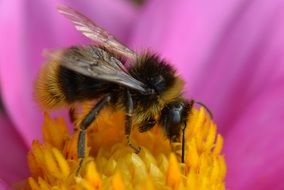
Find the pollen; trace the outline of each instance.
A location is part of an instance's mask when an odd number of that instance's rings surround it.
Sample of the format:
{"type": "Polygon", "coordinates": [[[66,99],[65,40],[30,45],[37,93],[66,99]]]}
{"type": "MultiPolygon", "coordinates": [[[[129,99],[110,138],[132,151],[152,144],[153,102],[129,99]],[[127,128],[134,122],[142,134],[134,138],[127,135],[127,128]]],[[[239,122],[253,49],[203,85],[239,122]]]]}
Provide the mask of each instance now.
{"type": "Polygon", "coordinates": [[[52,189],[61,190],[75,189],[78,190],[108,189],[121,190],[145,190],[143,189],[156,190],[170,189],[177,190],[189,189],[208,190],[225,190],[226,163],[222,153],[223,139],[221,135],[217,133],[217,128],[215,124],[207,113],[205,109],[201,108],[194,108],[190,115],[186,130],[186,139],[185,162],[181,164],[181,143],[170,143],[158,126],[145,133],[139,133],[134,125],[132,136],[134,143],[142,147],[141,152],[137,154],[127,145],[124,134],[124,113],[114,113],[108,110],[102,111],[99,117],[87,131],[87,141],[86,154],[84,160],[78,159],[77,154],[78,131],[72,132],[68,131],[67,126],[62,118],[51,118],[46,112],[44,122],[42,126],[43,142],[34,140],[27,156],[29,165],[30,175],[21,189],[44,190],[52,189]]]}

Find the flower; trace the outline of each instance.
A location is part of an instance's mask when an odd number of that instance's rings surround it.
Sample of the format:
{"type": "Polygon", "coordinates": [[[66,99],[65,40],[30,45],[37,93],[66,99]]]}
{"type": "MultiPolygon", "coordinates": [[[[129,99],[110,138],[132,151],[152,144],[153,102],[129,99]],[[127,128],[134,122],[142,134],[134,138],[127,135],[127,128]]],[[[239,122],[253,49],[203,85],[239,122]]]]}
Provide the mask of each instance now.
{"type": "MultiPolygon", "coordinates": [[[[176,1],[166,0],[162,2],[155,0],[149,1],[138,8],[122,0],[105,0],[89,1],[74,2],[61,1],[83,12],[95,20],[113,34],[136,50],[143,48],[149,48],[157,52],[174,64],[186,81],[186,93],[189,98],[193,97],[205,103],[213,113],[220,130],[226,140],[224,151],[228,165],[227,185],[229,189],[283,189],[282,177],[284,166],[281,159],[284,153],[284,148],[282,144],[283,122],[283,115],[282,111],[284,90],[283,83],[283,13],[283,0],[259,1],[246,0],[238,1],[228,1],[224,0],[207,2],[195,0],[191,1],[176,1]]],[[[40,130],[38,126],[42,123],[41,114],[32,98],[32,91],[33,81],[43,59],[40,54],[44,48],[58,48],[81,43],[90,43],[83,36],[76,32],[70,23],[55,11],[56,1],[45,2],[39,1],[7,1],[3,0],[0,7],[0,36],[1,40],[0,51],[0,80],[1,94],[7,113],[13,124],[1,123],[1,143],[18,152],[17,162],[19,170],[13,169],[13,165],[5,165],[6,162],[0,162],[1,167],[6,166],[10,168],[2,170],[0,184],[3,180],[9,183],[24,176],[27,172],[19,157],[25,157],[23,153],[31,143],[33,139],[40,137],[40,130]],[[14,176],[9,171],[19,172],[14,176]],[[23,138],[25,143],[21,142],[19,135],[23,138]],[[12,139],[10,143],[6,143],[6,139],[12,139]]],[[[3,155],[7,147],[3,147],[0,152],[3,160],[11,158],[3,155]]]]}
{"type": "Polygon", "coordinates": [[[115,189],[119,190],[128,189],[217,189],[223,190],[225,187],[224,181],[226,172],[226,165],[221,151],[223,143],[223,138],[216,131],[216,126],[203,108],[199,110],[194,109],[190,115],[190,121],[187,126],[186,135],[186,152],[185,163],[181,165],[175,155],[181,151],[181,143],[176,143],[172,149],[169,142],[159,126],[144,134],[134,131],[132,136],[136,143],[143,147],[139,154],[134,153],[124,140],[124,112],[113,113],[108,110],[104,110],[101,115],[93,125],[88,130],[87,134],[88,150],[81,165],[80,161],[77,157],[78,130],[72,136],[68,130],[63,118],[52,119],[46,114],[42,129],[43,133],[43,144],[35,140],[28,155],[28,161],[31,174],[25,188],[34,190],[43,189],[84,189],[88,190],[99,189],[115,189]]]}

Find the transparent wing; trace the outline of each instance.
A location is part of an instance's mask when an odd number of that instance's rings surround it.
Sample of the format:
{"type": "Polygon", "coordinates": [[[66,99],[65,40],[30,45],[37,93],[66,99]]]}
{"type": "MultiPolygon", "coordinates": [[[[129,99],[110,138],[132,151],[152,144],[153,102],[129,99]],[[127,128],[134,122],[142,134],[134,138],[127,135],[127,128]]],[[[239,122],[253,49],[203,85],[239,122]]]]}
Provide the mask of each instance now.
{"type": "Polygon", "coordinates": [[[64,16],[74,23],[76,29],[78,30],[87,37],[91,39],[98,44],[103,46],[119,55],[123,56],[130,59],[135,60],[137,56],[137,54],[116,40],[114,36],[113,36],[103,29],[96,24],[88,18],[82,14],[76,11],[71,8],[61,5],[58,8],[59,13],[63,14],[64,16]]]}
{"type": "Polygon", "coordinates": [[[128,74],[126,69],[120,61],[107,52],[93,45],[88,45],[86,46],[78,46],[65,49],[60,53],[53,53],[49,54],[49,56],[59,61],[61,65],[72,70],[82,74],[90,77],[107,81],[119,84],[145,93],[145,87],[146,85],[139,81],[135,79],[130,75],[128,74]]]}

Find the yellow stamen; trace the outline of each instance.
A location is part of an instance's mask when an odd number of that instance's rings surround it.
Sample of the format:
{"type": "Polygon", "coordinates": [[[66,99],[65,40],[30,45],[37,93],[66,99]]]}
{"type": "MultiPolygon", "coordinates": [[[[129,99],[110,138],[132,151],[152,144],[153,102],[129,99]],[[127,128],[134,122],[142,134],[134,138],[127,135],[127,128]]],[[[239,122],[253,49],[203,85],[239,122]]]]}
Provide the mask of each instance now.
{"type": "Polygon", "coordinates": [[[56,147],[60,149],[62,149],[66,140],[69,136],[68,133],[68,129],[65,127],[60,127],[62,126],[66,126],[66,124],[63,118],[59,118],[53,119],[49,117],[47,113],[45,113],[44,122],[42,129],[43,138],[44,142],[51,144],[56,147]]]}
{"type": "Polygon", "coordinates": [[[112,178],[112,189],[115,190],[125,190],[125,187],[122,179],[119,173],[116,173],[112,178]]]}
{"type": "Polygon", "coordinates": [[[184,165],[180,163],[181,148],[181,143],[170,144],[159,127],[154,127],[151,131],[141,134],[134,128],[132,135],[134,142],[142,147],[142,151],[138,154],[135,154],[125,141],[124,130],[124,118],[123,113],[113,113],[108,110],[103,111],[87,132],[86,158],[83,160],[79,175],[77,173],[80,161],[77,156],[78,131],[73,134],[69,133],[65,123],[63,119],[52,119],[46,113],[43,128],[43,144],[35,140],[28,155],[28,160],[30,172],[30,176],[27,180],[27,185],[22,187],[22,189],[42,190],[49,189],[67,190],[72,189],[81,190],[105,189],[124,190],[133,189],[138,190],[173,189],[178,190],[185,189],[212,190],[221,190],[225,189],[224,179],[226,174],[226,164],[222,153],[223,139],[221,135],[217,133],[217,128],[204,108],[198,109],[193,109],[186,130],[186,140],[185,161],[184,165]]]}
{"type": "Polygon", "coordinates": [[[169,165],[167,173],[166,184],[170,187],[175,190],[180,188],[181,182],[181,178],[180,167],[175,156],[172,154],[170,154],[169,163],[169,165]]]}

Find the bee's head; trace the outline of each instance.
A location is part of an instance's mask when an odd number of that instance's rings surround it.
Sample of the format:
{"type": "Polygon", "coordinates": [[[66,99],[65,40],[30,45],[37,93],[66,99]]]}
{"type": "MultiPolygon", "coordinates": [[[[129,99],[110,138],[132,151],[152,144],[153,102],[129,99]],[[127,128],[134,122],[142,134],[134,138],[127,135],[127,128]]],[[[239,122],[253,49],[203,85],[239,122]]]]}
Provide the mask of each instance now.
{"type": "Polygon", "coordinates": [[[188,101],[182,99],[178,99],[178,100],[173,101],[165,105],[161,112],[160,119],[160,124],[162,128],[163,128],[166,135],[169,139],[173,141],[177,141],[179,139],[182,127],[185,127],[186,124],[188,119],[189,113],[191,110],[193,105],[193,101],[188,102],[188,101]]]}

